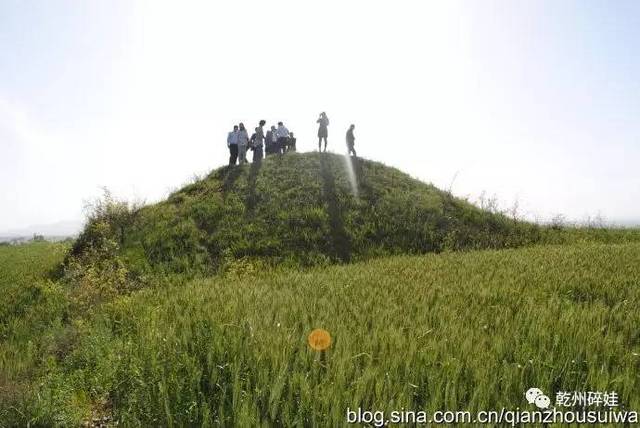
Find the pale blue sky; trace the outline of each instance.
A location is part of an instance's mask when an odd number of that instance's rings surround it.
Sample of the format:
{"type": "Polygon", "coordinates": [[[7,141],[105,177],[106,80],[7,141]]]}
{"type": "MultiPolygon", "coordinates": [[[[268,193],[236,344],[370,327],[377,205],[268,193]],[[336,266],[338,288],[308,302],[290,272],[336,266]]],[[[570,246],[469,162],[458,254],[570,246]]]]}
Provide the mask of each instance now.
{"type": "Polygon", "coordinates": [[[252,127],[263,117],[269,124],[283,119],[297,133],[302,150],[315,148],[315,118],[325,109],[331,119],[329,148],[344,153],[344,131],[355,121],[358,153],[401,169],[438,187],[452,187],[454,194],[475,199],[482,191],[497,195],[504,207],[518,200],[525,216],[545,220],[560,212],[575,220],[599,214],[612,221],[640,221],[640,1],[494,1],[490,2],[358,1],[301,2],[297,1],[170,2],[150,1],[1,1],[0,10],[0,231],[79,218],[84,200],[98,196],[103,185],[124,197],[156,201],[194,175],[226,163],[225,132],[239,120],[252,127]]]}

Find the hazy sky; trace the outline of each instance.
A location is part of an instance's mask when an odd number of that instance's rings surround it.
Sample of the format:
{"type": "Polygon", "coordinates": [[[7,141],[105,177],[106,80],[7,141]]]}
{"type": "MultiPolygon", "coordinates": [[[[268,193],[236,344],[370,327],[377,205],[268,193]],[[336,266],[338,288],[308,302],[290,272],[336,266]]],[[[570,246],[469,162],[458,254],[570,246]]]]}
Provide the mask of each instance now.
{"type": "Polygon", "coordinates": [[[100,186],[108,186],[117,196],[155,201],[194,176],[227,162],[226,132],[240,120],[252,129],[261,118],[270,124],[282,119],[297,134],[300,151],[317,148],[315,119],[321,110],[330,117],[329,149],[345,153],[344,135],[349,123],[356,123],[356,147],[360,155],[395,166],[416,177],[475,200],[482,191],[497,195],[506,207],[518,199],[526,215],[546,219],[559,212],[577,220],[599,214],[613,221],[640,220],[640,1],[632,1],[345,1],[88,1],[0,1],[0,230],[81,218],[83,201],[100,195],[100,186]]]}

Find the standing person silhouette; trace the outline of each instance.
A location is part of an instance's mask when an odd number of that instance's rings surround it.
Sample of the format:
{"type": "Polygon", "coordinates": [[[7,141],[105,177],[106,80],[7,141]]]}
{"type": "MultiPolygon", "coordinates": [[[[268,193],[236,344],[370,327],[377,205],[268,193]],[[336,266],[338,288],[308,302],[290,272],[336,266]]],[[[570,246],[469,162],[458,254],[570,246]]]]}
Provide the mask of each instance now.
{"type": "Polygon", "coordinates": [[[254,141],[253,150],[254,150],[253,155],[253,163],[258,163],[262,160],[263,156],[263,151],[264,139],[265,141],[263,126],[267,123],[263,120],[261,120],[258,127],[255,128],[255,133],[256,137],[254,141]]]}
{"type": "Polygon", "coordinates": [[[319,153],[321,150],[321,143],[324,138],[324,151],[326,152],[327,147],[327,143],[328,131],[329,120],[325,112],[322,112],[316,123],[319,123],[318,136],[318,143],[319,153]]]}
{"type": "Polygon", "coordinates": [[[357,156],[356,153],[354,146],[355,142],[355,137],[353,132],[356,125],[352,124],[351,124],[346,134],[346,141],[348,150],[348,154],[353,154],[354,157],[357,156]]]}
{"type": "Polygon", "coordinates": [[[293,132],[290,132],[289,137],[289,141],[287,151],[296,151],[296,143],[297,139],[295,137],[293,132]]]}
{"type": "Polygon", "coordinates": [[[247,146],[249,142],[249,137],[246,129],[243,123],[240,123],[238,133],[238,151],[239,165],[247,162],[246,156],[247,146]]]}
{"type": "Polygon", "coordinates": [[[283,122],[278,122],[278,127],[276,131],[277,140],[276,153],[281,154],[285,153],[289,137],[289,130],[284,126],[283,122]]]}
{"type": "Polygon", "coordinates": [[[269,155],[274,153],[274,148],[276,136],[276,130],[275,126],[271,126],[270,130],[267,130],[265,137],[265,156],[269,155]]]}
{"type": "Polygon", "coordinates": [[[227,142],[228,147],[230,152],[229,165],[235,165],[238,157],[238,126],[234,124],[233,131],[228,133],[227,142]]]}

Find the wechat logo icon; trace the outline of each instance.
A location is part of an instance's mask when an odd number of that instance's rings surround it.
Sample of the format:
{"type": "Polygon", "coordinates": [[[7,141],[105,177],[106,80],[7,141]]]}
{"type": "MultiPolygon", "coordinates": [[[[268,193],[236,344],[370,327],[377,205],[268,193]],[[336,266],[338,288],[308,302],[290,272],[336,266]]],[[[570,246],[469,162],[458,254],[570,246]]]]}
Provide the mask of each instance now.
{"type": "Polygon", "coordinates": [[[537,388],[530,388],[525,392],[525,397],[528,403],[536,405],[539,409],[547,409],[551,402],[549,397],[545,395],[541,389],[537,388]]]}

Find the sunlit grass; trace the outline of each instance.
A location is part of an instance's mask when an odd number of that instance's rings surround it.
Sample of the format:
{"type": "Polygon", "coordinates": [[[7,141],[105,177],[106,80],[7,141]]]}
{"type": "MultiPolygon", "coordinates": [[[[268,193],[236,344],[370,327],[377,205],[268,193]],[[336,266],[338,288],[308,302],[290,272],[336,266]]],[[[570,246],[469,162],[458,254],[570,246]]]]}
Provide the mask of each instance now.
{"type": "Polygon", "coordinates": [[[185,286],[150,289],[112,303],[94,322],[94,328],[64,365],[64,377],[88,394],[109,399],[115,418],[125,425],[165,425],[215,424],[253,426],[261,424],[343,426],[347,406],[380,410],[417,409],[475,410],[525,406],[523,392],[534,385],[546,391],[583,390],[617,391],[624,406],[639,409],[640,323],[640,265],[640,244],[535,247],[528,249],[395,257],[301,273],[265,273],[257,277],[201,279],[185,286]],[[330,332],[334,341],[322,360],[307,344],[307,335],[318,325],[330,332]]]}
{"type": "Polygon", "coordinates": [[[25,401],[38,389],[34,389],[35,380],[45,371],[47,357],[61,351],[67,346],[70,337],[68,328],[63,325],[62,321],[66,300],[60,286],[47,279],[61,263],[68,246],[64,244],[55,244],[43,242],[18,246],[0,246],[0,426],[14,418],[8,414],[25,411],[25,401]]]}

